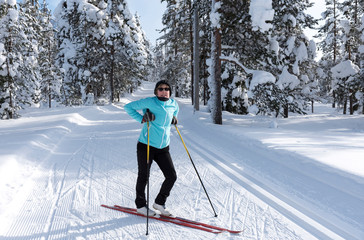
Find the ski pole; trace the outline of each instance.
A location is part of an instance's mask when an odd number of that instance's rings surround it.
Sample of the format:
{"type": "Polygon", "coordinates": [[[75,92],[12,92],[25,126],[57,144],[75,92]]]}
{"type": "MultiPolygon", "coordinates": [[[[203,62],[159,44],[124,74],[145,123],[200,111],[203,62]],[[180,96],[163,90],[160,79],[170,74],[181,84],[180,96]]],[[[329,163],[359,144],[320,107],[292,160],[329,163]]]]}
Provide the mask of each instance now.
{"type": "Polygon", "coordinates": [[[197,175],[202,186],[209,201],[213,211],[215,215],[216,218],[217,216],[217,215],[212,203],[208,194],[205,187],[199,174],[195,165],[189,152],[183,139],[179,130],[178,129],[177,124],[175,124],[175,127],[179,135],[181,140],[188,155],[192,164],[197,175]]]}
{"type": "MultiPolygon", "coordinates": [[[[147,216],[146,231],[146,235],[148,235],[148,231],[149,215],[149,176],[150,172],[149,163],[149,154],[150,150],[149,141],[149,119],[149,115],[147,115],[147,216]]],[[[149,109],[145,110],[148,112],[149,112],[149,109]]]]}

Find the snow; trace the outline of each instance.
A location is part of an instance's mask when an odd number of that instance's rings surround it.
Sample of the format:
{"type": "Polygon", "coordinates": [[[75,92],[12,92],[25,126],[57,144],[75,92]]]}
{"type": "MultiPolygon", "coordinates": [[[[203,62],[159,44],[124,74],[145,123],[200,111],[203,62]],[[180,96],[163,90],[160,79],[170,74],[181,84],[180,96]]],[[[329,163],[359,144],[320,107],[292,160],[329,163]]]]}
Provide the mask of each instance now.
{"type": "Polygon", "coordinates": [[[6,2],[10,5],[12,6],[16,5],[16,0],[7,0],[9,1],[4,1],[6,2]]]}
{"type": "Polygon", "coordinates": [[[270,50],[274,52],[276,54],[274,55],[278,55],[279,54],[279,50],[280,50],[278,41],[275,39],[271,39],[270,42],[270,50]]]}
{"type": "Polygon", "coordinates": [[[249,12],[252,18],[252,22],[253,30],[258,30],[263,31],[261,32],[268,31],[272,26],[272,24],[266,22],[268,21],[272,21],[274,16],[274,11],[272,8],[272,1],[270,0],[252,0],[250,5],[249,12]]]}
{"type": "Polygon", "coordinates": [[[271,73],[264,71],[259,70],[255,70],[250,72],[253,74],[252,80],[249,87],[249,90],[254,90],[254,88],[260,84],[262,84],[270,82],[275,83],[276,79],[271,73]]]}
{"type": "Polygon", "coordinates": [[[333,72],[333,77],[336,78],[345,78],[354,75],[359,72],[359,67],[356,65],[350,60],[346,60],[338,64],[331,69],[332,74],[333,72]]]}
{"type": "Polygon", "coordinates": [[[19,14],[17,10],[15,9],[9,9],[8,12],[9,18],[10,18],[12,22],[16,22],[17,21],[19,16],[18,16],[19,14]]]}
{"type": "Polygon", "coordinates": [[[301,62],[305,61],[308,57],[307,49],[306,45],[302,42],[301,43],[297,50],[296,57],[296,61],[301,62]]]}
{"type": "Polygon", "coordinates": [[[210,14],[211,27],[214,28],[220,28],[220,13],[218,12],[221,7],[221,2],[215,2],[215,0],[213,0],[212,3],[212,10],[210,14]]]}
{"type": "Polygon", "coordinates": [[[281,74],[279,75],[279,79],[277,82],[277,84],[280,89],[285,89],[283,88],[288,87],[293,90],[294,89],[301,83],[297,77],[298,76],[293,75],[289,73],[287,67],[284,67],[281,74]]]}
{"type": "MultiPolygon", "coordinates": [[[[116,204],[134,207],[134,190],[137,173],[136,144],[141,126],[125,113],[123,106],[130,101],[153,95],[154,83],[143,82],[138,91],[121,99],[120,103],[102,106],[64,107],[48,109],[29,109],[21,112],[22,118],[0,122],[0,239],[196,239],[197,233],[199,239],[364,239],[364,207],[364,115],[342,115],[327,105],[315,104],[316,113],[303,116],[291,114],[289,119],[223,113],[223,125],[211,124],[206,107],[201,107],[201,111],[194,112],[190,100],[177,98],[180,106],[179,123],[178,127],[218,214],[215,219],[210,205],[176,131],[172,129],[171,152],[178,176],[177,181],[167,202],[167,206],[178,216],[236,230],[244,230],[238,235],[223,233],[218,235],[158,221],[149,220],[149,235],[145,236],[146,219],[103,208],[99,204],[116,204]]],[[[153,163],[150,180],[150,195],[153,202],[163,178],[157,166],[153,163]]]]}

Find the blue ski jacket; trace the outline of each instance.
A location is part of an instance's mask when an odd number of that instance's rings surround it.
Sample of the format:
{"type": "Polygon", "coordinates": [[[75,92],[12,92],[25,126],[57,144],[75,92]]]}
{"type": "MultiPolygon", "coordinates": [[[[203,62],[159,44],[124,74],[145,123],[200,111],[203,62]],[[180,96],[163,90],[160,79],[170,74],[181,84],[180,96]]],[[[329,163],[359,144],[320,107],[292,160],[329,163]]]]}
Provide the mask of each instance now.
{"type": "MultiPolygon", "coordinates": [[[[124,106],[125,111],[134,119],[139,122],[142,122],[143,116],[148,108],[155,116],[155,120],[150,123],[150,134],[149,138],[150,146],[160,149],[164,148],[169,146],[170,140],[170,135],[171,123],[173,116],[177,117],[179,109],[178,103],[174,99],[170,99],[166,101],[162,101],[156,97],[150,97],[135,101],[129,103],[124,106]],[[138,110],[142,110],[143,114],[139,113],[138,110]]],[[[146,144],[148,143],[147,128],[147,124],[144,124],[139,138],[139,142],[146,144]]]]}

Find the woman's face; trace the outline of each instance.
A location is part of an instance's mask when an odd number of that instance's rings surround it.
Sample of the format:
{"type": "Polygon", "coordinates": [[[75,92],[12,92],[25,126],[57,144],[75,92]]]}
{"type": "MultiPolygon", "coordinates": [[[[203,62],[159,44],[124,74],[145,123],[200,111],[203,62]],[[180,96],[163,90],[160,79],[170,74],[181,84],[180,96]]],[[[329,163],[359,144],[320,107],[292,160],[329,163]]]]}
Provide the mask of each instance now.
{"type": "Polygon", "coordinates": [[[169,86],[165,84],[162,84],[158,86],[157,91],[157,97],[161,97],[168,98],[170,97],[170,90],[169,86]]]}

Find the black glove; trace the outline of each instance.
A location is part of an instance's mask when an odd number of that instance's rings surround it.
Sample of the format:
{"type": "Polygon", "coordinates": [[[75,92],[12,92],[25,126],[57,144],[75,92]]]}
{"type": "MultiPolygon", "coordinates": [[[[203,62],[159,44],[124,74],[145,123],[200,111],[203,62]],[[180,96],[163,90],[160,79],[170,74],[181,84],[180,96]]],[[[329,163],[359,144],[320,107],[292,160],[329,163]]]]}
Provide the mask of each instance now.
{"type": "Polygon", "coordinates": [[[171,124],[176,125],[178,124],[178,121],[176,117],[174,115],[171,122],[171,124]]]}
{"type": "Polygon", "coordinates": [[[143,116],[142,122],[140,123],[151,122],[155,120],[155,115],[148,110],[147,111],[143,116]]]}

